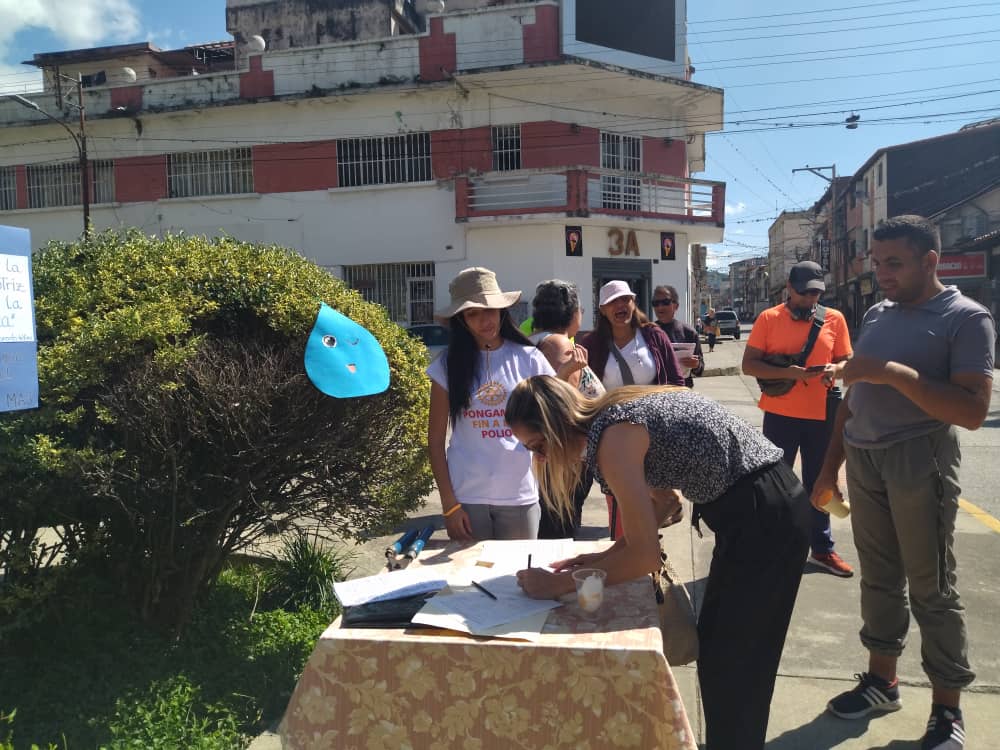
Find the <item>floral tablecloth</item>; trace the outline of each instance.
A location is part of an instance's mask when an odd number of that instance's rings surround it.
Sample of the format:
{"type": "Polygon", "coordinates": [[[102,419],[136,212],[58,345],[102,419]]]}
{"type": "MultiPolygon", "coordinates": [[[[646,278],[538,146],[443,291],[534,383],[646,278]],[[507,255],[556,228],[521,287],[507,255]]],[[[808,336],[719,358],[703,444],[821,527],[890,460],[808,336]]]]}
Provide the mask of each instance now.
{"type": "MultiPolygon", "coordinates": [[[[606,589],[604,606],[591,620],[572,604],[552,610],[538,642],[487,639],[439,630],[341,629],[339,618],[321,636],[294,691],[279,732],[286,750],[367,750],[524,748],[531,750],[633,748],[644,750],[694,750],[696,745],[678,689],[663,653],[652,583],[646,578],[606,589]]],[[[462,550],[449,549],[445,565],[472,565],[478,555],[476,546],[462,550]]],[[[579,543],[580,551],[592,551],[593,544],[579,543]]]]}

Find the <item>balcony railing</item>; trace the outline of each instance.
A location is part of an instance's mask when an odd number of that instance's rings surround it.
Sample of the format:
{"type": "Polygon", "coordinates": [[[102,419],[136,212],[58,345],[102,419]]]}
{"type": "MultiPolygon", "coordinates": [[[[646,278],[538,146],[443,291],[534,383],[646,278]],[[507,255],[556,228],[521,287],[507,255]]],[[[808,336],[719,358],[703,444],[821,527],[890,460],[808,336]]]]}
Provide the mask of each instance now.
{"type": "Polygon", "coordinates": [[[456,218],[460,221],[476,218],[531,214],[564,213],[575,216],[612,215],[714,225],[724,226],[725,183],[654,174],[641,174],[585,167],[523,170],[474,176],[462,175],[456,177],[456,218]]]}

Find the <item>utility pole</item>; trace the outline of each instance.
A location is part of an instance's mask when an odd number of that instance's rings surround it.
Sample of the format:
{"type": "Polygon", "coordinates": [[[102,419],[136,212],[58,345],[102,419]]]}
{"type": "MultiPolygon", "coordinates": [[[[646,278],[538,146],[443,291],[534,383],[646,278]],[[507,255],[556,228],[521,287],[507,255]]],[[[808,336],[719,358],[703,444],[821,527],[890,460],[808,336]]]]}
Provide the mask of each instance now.
{"type": "Polygon", "coordinates": [[[813,167],[808,165],[802,168],[796,168],[792,170],[793,174],[797,172],[809,172],[827,181],[831,186],[830,242],[831,248],[830,272],[833,277],[835,285],[840,281],[833,269],[835,257],[838,266],[843,267],[844,261],[839,252],[839,235],[837,229],[837,177],[836,164],[827,166],[813,167]],[[830,177],[823,173],[827,170],[831,171],[830,177]]]}
{"type": "Polygon", "coordinates": [[[79,135],[62,120],[44,110],[36,103],[17,94],[12,94],[8,96],[29,109],[33,109],[62,127],[70,134],[77,148],[81,185],[81,197],[83,217],[83,235],[87,236],[90,231],[90,193],[89,162],[87,152],[86,127],[86,119],[83,93],[82,76],[78,74],[77,79],[57,73],[58,79],[64,79],[75,82],[77,93],[77,103],[71,105],[77,108],[79,115],[79,135]]]}

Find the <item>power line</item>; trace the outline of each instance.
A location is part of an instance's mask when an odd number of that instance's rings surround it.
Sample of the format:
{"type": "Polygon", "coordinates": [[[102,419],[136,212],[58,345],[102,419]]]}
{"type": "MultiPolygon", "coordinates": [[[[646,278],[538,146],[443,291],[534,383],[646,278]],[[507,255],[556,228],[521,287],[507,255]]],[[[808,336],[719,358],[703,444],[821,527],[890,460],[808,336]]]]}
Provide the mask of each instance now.
{"type": "MultiPolygon", "coordinates": [[[[784,24],[771,23],[763,26],[741,26],[737,28],[687,32],[687,37],[704,35],[765,29],[787,28],[821,24],[832,24],[891,17],[896,17],[904,15],[908,17],[918,13],[941,12],[951,12],[962,9],[980,7],[997,7],[995,2],[984,2],[961,5],[954,5],[947,8],[937,7],[862,16],[854,16],[838,19],[822,19],[811,21],[803,21],[784,24]]],[[[868,9],[879,4],[853,7],[868,9]]],[[[838,12],[843,9],[824,11],[812,11],[815,12],[838,12]]],[[[945,21],[955,20],[954,18],[939,19],[945,21]]],[[[750,20],[759,20],[767,17],[758,17],[750,20]]],[[[908,0],[913,3],[919,0],[908,0]]]]}
{"type": "Polygon", "coordinates": [[[891,0],[886,2],[870,3],[827,9],[819,9],[799,11],[789,11],[775,14],[740,17],[724,19],[704,19],[687,22],[690,24],[713,23],[726,23],[730,22],[773,18],[836,12],[858,9],[866,9],[874,7],[917,3],[920,0],[891,0]]]}
{"type": "MultiPolygon", "coordinates": [[[[839,34],[860,31],[872,31],[871,25],[857,27],[817,30],[776,35],[743,37],[715,40],[698,40],[699,45],[730,43],[744,41],[757,41],[779,39],[785,39],[834,33],[839,34]]],[[[893,28],[915,25],[925,25],[936,22],[948,22],[997,17],[1000,13],[992,14],[979,14],[964,16],[952,16],[942,19],[925,19],[910,21],[893,22],[893,28]]],[[[883,16],[872,16],[871,18],[885,17],[883,16]]],[[[992,2],[984,5],[994,5],[992,2]]]]}

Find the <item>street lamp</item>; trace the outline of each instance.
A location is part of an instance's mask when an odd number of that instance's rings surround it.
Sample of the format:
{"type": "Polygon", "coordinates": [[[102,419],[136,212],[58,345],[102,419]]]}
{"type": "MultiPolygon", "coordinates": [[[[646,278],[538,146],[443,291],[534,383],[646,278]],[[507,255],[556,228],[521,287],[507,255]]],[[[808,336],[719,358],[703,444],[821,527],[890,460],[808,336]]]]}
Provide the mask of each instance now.
{"type": "Polygon", "coordinates": [[[64,122],[43,109],[36,103],[17,94],[12,94],[8,96],[27,108],[34,110],[61,126],[70,134],[77,148],[79,160],[81,179],[81,195],[83,214],[84,235],[89,234],[90,228],[89,161],[88,163],[85,123],[86,123],[82,81],[81,77],[74,78],[58,74],[60,78],[72,81],[77,85],[77,104],[73,105],[79,110],[79,135],[75,132],[64,122]]]}

